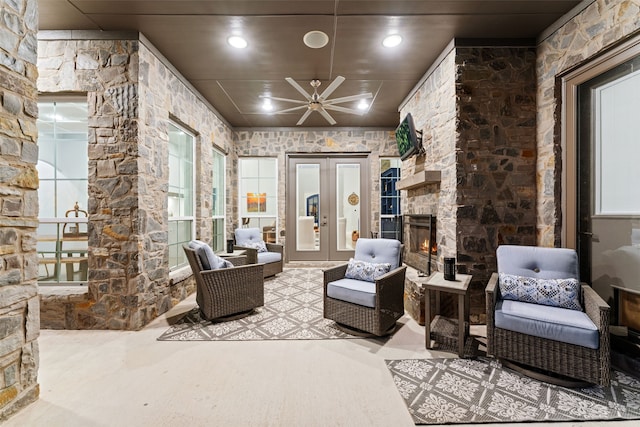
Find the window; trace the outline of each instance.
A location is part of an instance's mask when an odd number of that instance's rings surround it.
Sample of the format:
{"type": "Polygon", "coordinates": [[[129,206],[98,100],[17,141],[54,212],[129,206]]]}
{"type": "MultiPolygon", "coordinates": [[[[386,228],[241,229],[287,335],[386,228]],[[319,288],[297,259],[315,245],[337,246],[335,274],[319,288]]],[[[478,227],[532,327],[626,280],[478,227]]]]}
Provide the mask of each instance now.
{"type": "Polygon", "coordinates": [[[262,229],[264,242],[276,242],[276,234],[277,204],[278,197],[277,192],[277,158],[240,158],[239,163],[239,174],[240,178],[239,187],[240,215],[240,223],[242,227],[252,228],[257,227],[262,229]]]}
{"type": "Polygon", "coordinates": [[[39,224],[38,233],[39,281],[53,283],[83,281],[87,281],[87,216],[88,186],[88,104],[84,101],[51,101],[38,103],[39,117],[37,121],[39,153],[37,167],[40,183],[39,196],[39,224]]]}
{"type": "Polygon", "coordinates": [[[380,158],[380,237],[402,240],[401,237],[402,229],[400,219],[401,212],[400,201],[400,192],[396,188],[396,183],[400,178],[401,164],[401,160],[397,158],[380,158]]]}
{"type": "Polygon", "coordinates": [[[189,242],[194,234],[195,219],[194,214],[195,210],[194,201],[195,178],[194,167],[194,135],[175,124],[169,123],[169,179],[168,198],[169,234],[168,238],[169,252],[169,268],[173,269],[184,266],[188,263],[181,245],[189,242]]]}
{"type": "Polygon", "coordinates": [[[225,250],[225,234],[226,226],[225,221],[226,203],[225,185],[226,159],[224,155],[216,150],[213,150],[213,163],[212,180],[213,184],[212,193],[212,222],[213,228],[212,249],[215,251],[221,251],[225,250]]]}

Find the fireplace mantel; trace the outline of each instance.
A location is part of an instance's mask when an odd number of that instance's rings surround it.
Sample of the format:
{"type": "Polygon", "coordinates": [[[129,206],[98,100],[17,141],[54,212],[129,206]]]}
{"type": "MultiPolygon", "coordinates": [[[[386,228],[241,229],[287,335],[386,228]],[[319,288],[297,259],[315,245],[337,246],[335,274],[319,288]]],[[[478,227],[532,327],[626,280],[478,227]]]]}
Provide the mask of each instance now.
{"type": "Polygon", "coordinates": [[[404,178],[400,180],[396,183],[396,189],[401,190],[408,190],[424,186],[429,184],[438,183],[441,181],[441,171],[431,170],[423,170],[415,173],[411,176],[404,178]]]}

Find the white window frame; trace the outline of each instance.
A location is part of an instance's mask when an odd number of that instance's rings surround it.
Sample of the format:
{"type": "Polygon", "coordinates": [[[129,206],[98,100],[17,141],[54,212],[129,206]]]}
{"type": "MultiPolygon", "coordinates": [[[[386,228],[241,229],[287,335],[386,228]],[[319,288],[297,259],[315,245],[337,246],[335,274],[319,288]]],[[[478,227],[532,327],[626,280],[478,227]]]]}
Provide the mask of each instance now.
{"type": "MultiPolygon", "coordinates": [[[[243,217],[258,221],[257,227],[261,229],[266,226],[270,225],[269,221],[275,222],[276,226],[275,237],[277,242],[278,211],[278,202],[279,198],[278,191],[278,183],[279,177],[278,170],[278,161],[277,157],[268,157],[270,156],[258,157],[242,157],[238,159],[238,201],[240,205],[238,211],[238,226],[243,228],[243,217]],[[274,197],[267,196],[267,202],[272,201],[275,205],[275,210],[273,214],[266,213],[262,214],[247,213],[243,214],[243,207],[246,202],[246,195],[247,191],[244,187],[244,183],[243,166],[245,161],[252,160],[261,160],[264,159],[274,159],[274,166],[273,177],[274,181],[273,185],[275,193],[274,197]]],[[[262,179],[262,175],[258,175],[257,179],[262,179]]],[[[255,223],[248,226],[252,227],[256,227],[255,223]]]]}
{"type": "MultiPolygon", "coordinates": [[[[383,190],[382,167],[382,161],[395,161],[399,162],[398,168],[400,171],[398,178],[398,181],[401,177],[401,170],[402,162],[400,158],[396,157],[381,157],[379,160],[379,186],[380,190],[379,197],[379,224],[378,237],[384,237],[382,234],[382,227],[383,219],[394,218],[396,217],[396,215],[390,214],[383,214],[382,204],[383,190]]],[[[402,217],[401,198],[399,190],[395,190],[399,193],[395,198],[397,201],[398,217],[402,217]]]]}
{"type": "MultiPolygon", "coordinates": [[[[62,236],[65,224],[70,227],[80,228],[86,231],[88,224],[88,218],[81,215],[77,217],[72,212],[70,217],[65,217],[64,212],[74,208],[70,199],[65,206],[60,206],[59,194],[60,190],[59,182],[84,182],[87,187],[86,200],[75,200],[78,204],[80,210],[86,213],[89,198],[88,189],[89,178],[87,173],[86,178],[58,178],[56,174],[55,178],[41,178],[41,182],[54,182],[52,199],[54,203],[53,209],[54,217],[39,217],[38,237],[44,241],[38,241],[38,259],[52,257],[57,260],[55,266],[40,262],[38,275],[40,284],[51,284],[78,283],[74,278],[61,280],[62,265],[60,261],[63,254],[62,236]],[[50,270],[59,272],[57,274],[50,274],[50,270]],[[40,274],[44,270],[44,275],[40,274]]],[[[88,154],[89,125],[89,110],[86,96],[66,96],[62,97],[40,97],[38,104],[51,104],[56,106],[60,104],[82,104],[87,107],[85,150],[88,154]]],[[[77,250],[76,256],[87,256],[86,242],[71,243],[77,250]]],[[[54,136],[55,153],[61,148],[58,144],[64,143],[64,140],[59,140],[54,136]]],[[[57,130],[58,114],[54,112],[53,122],[55,127],[54,134],[57,130]]],[[[57,159],[54,159],[53,167],[57,172],[58,168],[57,159]]],[[[69,242],[63,247],[68,250],[69,242]]],[[[84,163],[84,167],[88,169],[88,163],[84,163]]],[[[39,168],[41,160],[39,155],[38,162],[39,168]]],[[[41,137],[39,143],[44,143],[41,137]]],[[[85,280],[79,281],[86,284],[85,280]]],[[[66,265],[66,271],[70,271],[66,265]]],[[[57,158],[57,154],[53,157],[57,158]]]]}
{"type": "MultiPolygon", "coordinates": [[[[168,216],[168,222],[190,221],[191,225],[191,235],[189,240],[193,239],[195,235],[195,231],[196,219],[195,215],[196,211],[196,175],[195,161],[196,135],[192,132],[174,121],[170,121],[168,126],[173,126],[191,137],[192,172],[191,177],[192,205],[191,209],[192,215],[188,216],[168,216]]],[[[186,241],[172,242],[170,232],[167,241],[169,247],[179,245],[177,259],[182,261],[174,265],[171,262],[171,255],[169,258],[169,267],[170,271],[174,271],[187,265],[186,257],[180,247],[186,241]]],[[[171,172],[170,161],[169,164],[169,176],[171,176],[171,172]]],[[[167,142],[169,145],[169,138],[167,138],[167,142]]],[[[167,193],[167,200],[169,197],[169,193],[167,193]]],[[[168,182],[171,182],[170,177],[168,182]]]]}
{"type": "Polygon", "coordinates": [[[212,221],[212,247],[214,251],[221,251],[225,249],[224,247],[227,236],[226,212],[227,208],[226,197],[227,192],[226,189],[226,184],[227,180],[226,178],[227,156],[220,151],[214,148],[213,150],[214,166],[212,169],[212,183],[216,183],[216,168],[218,162],[214,160],[219,156],[222,160],[222,170],[218,171],[217,172],[222,178],[221,187],[223,194],[219,195],[218,199],[222,205],[220,212],[222,214],[215,214],[213,209],[214,205],[214,197],[212,191],[212,213],[211,217],[212,221]],[[217,247],[215,244],[216,239],[215,238],[213,223],[217,220],[222,220],[223,239],[222,243],[223,247],[217,247]]]}

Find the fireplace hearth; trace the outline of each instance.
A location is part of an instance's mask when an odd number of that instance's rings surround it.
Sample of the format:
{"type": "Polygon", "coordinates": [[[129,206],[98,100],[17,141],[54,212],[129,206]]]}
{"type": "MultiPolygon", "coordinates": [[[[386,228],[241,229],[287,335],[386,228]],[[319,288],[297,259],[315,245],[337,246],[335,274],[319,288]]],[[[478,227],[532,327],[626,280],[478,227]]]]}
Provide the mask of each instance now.
{"type": "Polygon", "coordinates": [[[432,270],[432,256],[437,255],[436,231],[436,217],[429,214],[410,214],[405,216],[407,217],[407,222],[405,243],[407,250],[405,258],[405,263],[414,268],[422,275],[430,275],[432,270]]]}

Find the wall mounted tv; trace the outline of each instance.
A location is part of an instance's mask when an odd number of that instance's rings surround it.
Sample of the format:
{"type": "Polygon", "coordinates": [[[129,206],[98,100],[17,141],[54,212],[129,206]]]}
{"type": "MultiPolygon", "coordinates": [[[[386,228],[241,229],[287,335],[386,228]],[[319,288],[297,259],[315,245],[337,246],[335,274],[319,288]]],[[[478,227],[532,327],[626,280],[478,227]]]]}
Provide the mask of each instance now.
{"type": "Polygon", "coordinates": [[[401,161],[421,151],[422,147],[422,141],[418,131],[416,131],[411,114],[409,112],[395,130],[396,139],[401,159],[401,161]]]}

